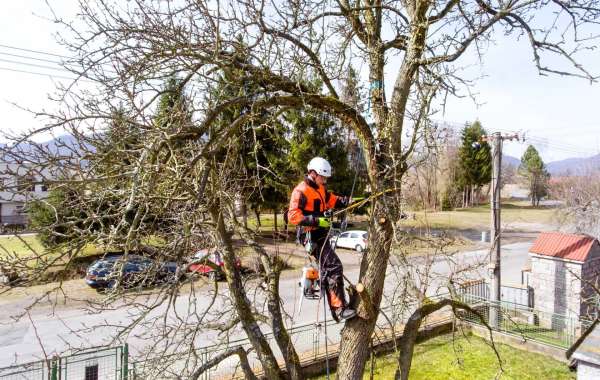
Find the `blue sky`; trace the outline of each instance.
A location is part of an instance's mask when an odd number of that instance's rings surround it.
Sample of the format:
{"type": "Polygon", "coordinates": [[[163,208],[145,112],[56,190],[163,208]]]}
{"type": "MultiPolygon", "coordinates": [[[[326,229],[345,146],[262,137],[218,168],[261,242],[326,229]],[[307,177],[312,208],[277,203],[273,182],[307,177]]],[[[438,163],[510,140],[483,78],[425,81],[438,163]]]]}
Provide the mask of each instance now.
{"type": "MultiPolygon", "coordinates": [[[[485,75],[477,83],[473,91],[478,94],[478,101],[483,105],[477,106],[469,99],[450,99],[444,113],[435,118],[461,124],[478,118],[489,132],[497,130],[523,132],[531,138],[525,142],[509,142],[505,144],[505,152],[519,158],[529,142],[533,143],[540,151],[544,160],[548,162],[569,157],[583,157],[600,153],[600,127],[598,102],[600,98],[600,86],[581,79],[551,76],[543,77],[538,75],[533,65],[531,53],[524,40],[518,42],[511,38],[499,37],[495,45],[488,48],[481,65],[470,55],[462,63],[477,64],[468,71],[473,76],[485,75]]],[[[44,0],[23,0],[4,3],[0,17],[0,45],[4,45],[68,55],[56,42],[53,35],[58,25],[44,19],[51,16],[44,0]]],[[[42,125],[43,121],[9,103],[14,102],[23,107],[38,109],[52,107],[47,95],[61,79],[0,69],[0,112],[3,116],[1,129],[21,130],[42,125]]],[[[19,58],[0,54],[0,67],[64,75],[69,73],[5,62],[7,60],[24,60],[19,58]]],[[[53,2],[58,14],[68,19],[73,17],[76,12],[75,1],[53,2]]],[[[592,52],[584,61],[593,73],[600,74],[600,52],[592,52]]],[[[34,55],[5,48],[0,47],[0,53],[34,55]]],[[[28,61],[37,64],[45,65],[49,63],[28,61]]],[[[391,64],[387,66],[393,70],[395,65],[391,64]]],[[[53,57],[37,56],[46,59],[53,57]]]]}

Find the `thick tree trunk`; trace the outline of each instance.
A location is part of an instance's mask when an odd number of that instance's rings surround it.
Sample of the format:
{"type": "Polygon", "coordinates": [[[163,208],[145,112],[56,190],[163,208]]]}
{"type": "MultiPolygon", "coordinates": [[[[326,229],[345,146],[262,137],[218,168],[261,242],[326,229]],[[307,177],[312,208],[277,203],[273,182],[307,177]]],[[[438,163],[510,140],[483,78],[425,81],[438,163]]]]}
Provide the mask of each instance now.
{"type": "MultiPolygon", "coordinates": [[[[370,222],[369,233],[369,246],[365,253],[361,262],[360,277],[360,282],[364,285],[372,304],[378,310],[383,292],[383,287],[393,233],[391,221],[386,208],[381,200],[375,202],[370,222]]],[[[378,314],[377,310],[368,320],[357,317],[347,322],[342,332],[341,347],[337,375],[338,379],[362,379],[364,368],[370,353],[371,340],[378,314]]],[[[360,303],[358,312],[362,315],[366,312],[364,303],[360,303]]]]}
{"type": "Polygon", "coordinates": [[[229,235],[226,230],[223,218],[223,214],[218,205],[215,205],[209,209],[211,216],[217,227],[216,229],[219,241],[219,245],[223,247],[223,255],[224,269],[231,297],[243,328],[258,357],[265,375],[269,379],[283,379],[285,378],[267,340],[264,335],[253,313],[250,301],[248,299],[244,288],[244,284],[239,271],[236,267],[234,249],[229,235]]]}

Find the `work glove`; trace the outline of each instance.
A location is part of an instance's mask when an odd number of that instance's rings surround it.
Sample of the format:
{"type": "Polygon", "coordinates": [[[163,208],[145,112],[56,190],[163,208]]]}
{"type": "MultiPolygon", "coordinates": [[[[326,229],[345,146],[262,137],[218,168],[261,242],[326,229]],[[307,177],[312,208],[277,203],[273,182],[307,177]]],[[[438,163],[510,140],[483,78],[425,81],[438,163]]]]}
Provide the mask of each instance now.
{"type": "Polygon", "coordinates": [[[317,222],[318,227],[327,228],[331,227],[331,223],[329,219],[323,217],[319,217],[317,220],[318,224],[317,222]]]}

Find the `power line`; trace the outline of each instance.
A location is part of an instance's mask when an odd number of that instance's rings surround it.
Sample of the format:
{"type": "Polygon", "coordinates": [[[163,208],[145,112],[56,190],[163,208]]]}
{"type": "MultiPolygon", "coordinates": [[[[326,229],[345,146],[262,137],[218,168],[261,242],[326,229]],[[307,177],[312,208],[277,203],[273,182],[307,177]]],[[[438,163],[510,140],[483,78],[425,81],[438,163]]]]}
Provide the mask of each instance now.
{"type": "Polygon", "coordinates": [[[37,50],[22,48],[8,45],[0,44],[0,47],[10,49],[28,52],[38,54],[52,56],[69,59],[73,59],[70,57],[53,53],[50,53],[37,50]]]}
{"type": "MultiPolygon", "coordinates": [[[[597,154],[600,152],[582,148],[579,146],[565,143],[544,137],[540,137],[528,134],[527,132],[506,129],[496,128],[497,131],[508,133],[517,133],[521,136],[525,137],[525,142],[530,142],[537,145],[546,146],[554,150],[560,150],[568,153],[583,154],[592,156],[597,154]]],[[[439,120],[438,123],[456,130],[463,128],[465,124],[452,121],[439,120]]]]}
{"type": "Polygon", "coordinates": [[[94,82],[94,81],[87,79],[71,77],[48,73],[43,73],[31,71],[15,69],[11,68],[4,67],[0,67],[0,70],[2,70],[14,72],[24,73],[48,77],[53,78],[67,79],[75,81],[94,82]]]}
{"type": "Polygon", "coordinates": [[[14,57],[21,58],[38,61],[51,63],[58,64],[63,64],[63,62],[62,61],[58,61],[41,58],[33,57],[24,55],[8,53],[0,51],[0,55],[4,55],[14,57]]]}
{"type": "MultiPolygon", "coordinates": [[[[0,48],[4,48],[9,49],[20,51],[49,56],[61,58],[68,60],[77,60],[77,57],[71,57],[63,55],[52,53],[42,51],[33,49],[22,48],[10,45],[0,44],[0,48]]],[[[58,64],[65,64],[62,62],[52,61],[41,58],[26,56],[21,56],[9,53],[4,52],[0,52],[0,54],[10,55],[28,59],[43,61],[50,62],[58,64]]],[[[103,62],[98,62],[97,65],[108,65],[112,67],[111,63],[103,62]]]]}
{"type": "Polygon", "coordinates": [[[30,66],[32,67],[48,69],[53,70],[71,72],[65,68],[61,67],[54,67],[46,65],[42,65],[38,64],[24,62],[12,60],[8,60],[0,58],[0,62],[10,63],[20,65],[30,66]]]}

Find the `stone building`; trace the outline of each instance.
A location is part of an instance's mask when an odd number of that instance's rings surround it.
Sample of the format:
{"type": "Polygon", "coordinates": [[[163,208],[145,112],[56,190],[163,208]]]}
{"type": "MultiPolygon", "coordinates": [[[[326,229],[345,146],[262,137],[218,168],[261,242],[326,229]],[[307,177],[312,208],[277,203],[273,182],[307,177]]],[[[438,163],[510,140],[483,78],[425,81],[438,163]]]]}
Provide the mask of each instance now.
{"type": "Polygon", "coordinates": [[[598,297],[592,286],[600,283],[600,245],[597,239],[586,235],[578,235],[555,232],[546,232],[540,234],[529,251],[531,256],[531,264],[530,285],[534,290],[534,307],[549,314],[540,315],[540,324],[555,328],[565,320],[564,315],[568,319],[593,318],[598,314],[598,297]]]}

